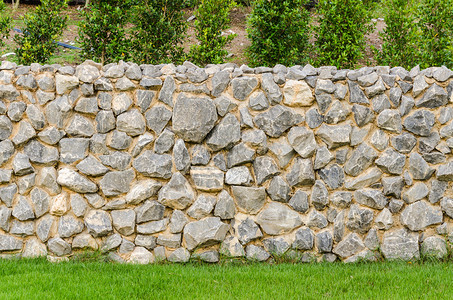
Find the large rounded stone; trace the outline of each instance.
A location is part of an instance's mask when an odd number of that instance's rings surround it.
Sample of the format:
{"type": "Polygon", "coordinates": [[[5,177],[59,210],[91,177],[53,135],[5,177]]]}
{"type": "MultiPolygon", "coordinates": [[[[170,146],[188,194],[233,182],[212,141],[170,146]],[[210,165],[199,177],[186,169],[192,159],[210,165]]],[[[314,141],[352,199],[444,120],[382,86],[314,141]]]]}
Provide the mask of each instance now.
{"type": "Polygon", "coordinates": [[[203,219],[199,221],[192,222],[186,225],[184,229],[184,238],[187,249],[192,250],[199,246],[207,246],[219,243],[223,241],[229,229],[229,225],[221,222],[220,218],[216,217],[209,217],[203,219]]]}
{"type": "Polygon", "coordinates": [[[257,215],[257,223],[260,225],[264,232],[270,235],[277,235],[287,233],[293,229],[302,225],[302,220],[299,214],[286,206],[282,204],[278,203],[272,202],[261,212],[257,215]]]}
{"type": "Polygon", "coordinates": [[[84,220],[86,226],[90,234],[94,237],[101,237],[107,235],[113,231],[111,217],[107,212],[100,210],[91,210],[86,216],[84,220]]]}

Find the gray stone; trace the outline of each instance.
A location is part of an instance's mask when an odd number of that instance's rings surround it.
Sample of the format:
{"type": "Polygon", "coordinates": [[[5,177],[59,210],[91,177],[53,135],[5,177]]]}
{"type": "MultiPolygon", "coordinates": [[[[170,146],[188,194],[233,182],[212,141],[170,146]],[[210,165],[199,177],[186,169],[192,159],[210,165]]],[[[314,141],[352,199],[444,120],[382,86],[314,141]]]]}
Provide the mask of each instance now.
{"type": "Polygon", "coordinates": [[[84,228],[84,224],[80,221],[73,217],[69,215],[65,215],[65,216],[60,217],[58,225],[58,233],[60,237],[65,238],[70,237],[81,232],[84,228]]]}
{"type": "Polygon", "coordinates": [[[166,128],[158,137],[155,141],[154,145],[154,149],[155,153],[160,154],[166,153],[167,152],[171,150],[174,145],[175,141],[175,134],[166,128]]]}
{"type": "Polygon", "coordinates": [[[11,227],[9,231],[12,234],[17,236],[24,237],[30,236],[34,234],[34,222],[32,221],[21,222],[15,219],[13,219],[11,223],[11,227]]]}
{"type": "Polygon", "coordinates": [[[253,180],[252,177],[248,168],[244,166],[240,166],[242,167],[235,167],[228,170],[225,177],[225,183],[231,185],[242,185],[249,186],[253,180]]]}
{"type": "MultiPolygon", "coordinates": [[[[95,208],[100,208],[104,206],[106,202],[106,199],[98,194],[96,193],[90,193],[84,195],[86,199],[87,199],[89,204],[95,208]]],[[[108,202],[111,203],[113,202],[108,202]]]]}
{"type": "Polygon", "coordinates": [[[398,110],[385,109],[378,115],[377,122],[377,126],[385,130],[391,131],[392,132],[401,133],[402,129],[402,126],[401,117],[398,110]]]}
{"type": "Polygon", "coordinates": [[[90,155],[75,166],[81,172],[86,175],[91,176],[101,176],[105,174],[110,170],[106,167],[93,156],[91,155],[90,155]]]}
{"type": "Polygon", "coordinates": [[[210,153],[207,149],[207,148],[202,145],[194,145],[194,146],[191,151],[192,155],[192,165],[207,165],[209,162],[211,157],[210,153]]]}
{"type": "Polygon", "coordinates": [[[304,213],[309,209],[308,198],[308,194],[300,190],[297,190],[291,198],[288,204],[296,211],[299,212],[304,213]]]}
{"type": "Polygon", "coordinates": [[[267,187],[267,192],[270,197],[273,201],[283,202],[286,203],[289,201],[291,189],[284,179],[280,176],[277,176],[271,179],[268,189],[267,187]]]}
{"type": "Polygon", "coordinates": [[[187,214],[191,217],[198,220],[205,217],[209,216],[209,215],[212,211],[217,201],[215,197],[211,196],[199,195],[195,202],[192,205],[187,211],[187,214]]]}
{"type": "Polygon", "coordinates": [[[17,184],[19,193],[23,195],[27,194],[35,185],[36,173],[31,173],[33,174],[26,175],[19,178],[18,177],[17,184]]]}
{"type": "Polygon", "coordinates": [[[21,250],[23,245],[23,244],[22,240],[16,238],[8,235],[2,234],[0,234],[0,251],[10,251],[21,250]]]}
{"type": "MultiPolygon", "coordinates": [[[[19,146],[25,143],[31,139],[36,136],[36,132],[30,123],[26,121],[23,120],[19,122],[19,128],[15,135],[13,136],[11,140],[15,145],[15,146],[19,146]]],[[[11,134],[6,133],[5,135],[4,133],[5,139],[11,134]]],[[[0,127],[2,126],[1,124],[0,127]]]]}
{"type": "Polygon", "coordinates": [[[237,99],[241,101],[244,101],[258,85],[258,81],[257,78],[251,77],[241,77],[239,78],[235,78],[231,81],[231,85],[233,93],[233,96],[237,99]]]}
{"type": "Polygon", "coordinates": [[[389,196],[393,196],[397,198],[401,198],[401,196],[402,190],[404,186],[404,182],[402,177],[385,177],[383,178],[382,179],[383,191],[384,195],[389,196]]]}
{"type": "Polygon", "coordinates": [[[36,233],[38,237],[42,242],[46,242],[50,237],[50,234],[55,221],[53,216],[52,216],[47,215],[39,219],[36,226],[36,233]]]}
{"type": "Polygon", "coordinates": [[[60,148],[60,161],[66,164],[71,164],[78,161],[83,159],[87,156],[88,152],[89,140],[82,138],[65,138],[60,140],[59,144],[60,148]]]}
{"type": "Polygon", "coordinates": [[[416,102],[416,106],[418,107],[435,108],[443,106],[447,104],[449,99],[447,94],[445,90],[441,87],[435,83],[424,93],[424,94],[422,98],[416,102]]]}
{"type": "Polygon", "coordinates": [[[241,135],[240,124],[236,117],[232,114],[227,114],[220,122],[218,125],[216,125],[209,135],[206,140],[206,144],[210,147],[212,151],[218,151],[224,148],[229,148],[241,139],[241,135]]]}
{"type": "Polygon", "coordinates": [[[111,104],[111,108],[113,112],[115,115],[119,115],[127,111],[133,103],[132,99],[125,93],[120,93],[113,97],[111,104]]]}
{"type": "Polygon", "coordinates": [[[57,164],[59,157],[58,148],[46,146],[35,140],[31,140],[24,148],[24,152],[29,158],[32,163],[41,164],[46,166],[53,165],[57,164]]]}
{"type": "Polygon", "coordinates": [[[292,147],[291,147],[287,141],[286,137],[282,137],[273,143],[269,146],[269,150],[275,155],[278,161],[279,166],[283,168],[286,167],[291,160],[294,156],[295,152],[292,147]]]}
{"type": "Polygon", "coordinates": [[[386,230],[390,229],[393,225],[393,219],[392,214],[389,209],[385,208],[384,208],[375,219],[375,225],[377,229],[386,230]]]}
{"type": "Polygon", "coordinates": [[[267,135],[276,138],[280,136],[288,129],[292,126],[295,125],[301,121],[295,114],[291,109],[285,107],[280,105],[276,105],[269,110],[265,112],[259,114],[254,118],[254,122],[258,128],[266,132],[267,135]]]}
{"type": "Polygon", "coordinates": [[[144,248],[142,247],[136,247],[132,253],[130,255],[128,262],[134,264],[148,264],[153,263],[155,259],[153,254],[144,248]]]}
{"type": "Polygon", "coordinates": [[[6,84],[8,85],[0,85],[0,98],[3,99],[11,101],[17,100],[16,99],[19,95],[19,93],[16,88],[12,85],[10,84],[6,84]]]}
{"type": "MultiPolygon", "coordinates": [[[[132,142],[132,138],[125,133],[126,132],[121,132],[117,130],[114,130],[112,135],[111,133],[110,138],[107,142],[107,145],[112,148],[118,150],[123,150],[128,149],[132,142]]],[[[99,151],[102,152],[108,152],[102,154],[109,154],[109,152],[107,148],[106,147],[107,151],[99,151]]],[[[105,147],[105,139],[104,141],[104,145],[101,145],[105,147]]],[[[91,143],[93,143],[93,140],[91,140],[91,143]]]]}
{"type": "Polygon", "coordinates": [[[355,233],[350,233],[346,238],[339,243],[337,245],[333,250],[333,254],[334,253],[338,255],[342,258],[346,258],[353,255],[357,254],[365,248],[365,246],[363,242],[359,236],[355,233]]]}
{"type": "Polygon", "coordinates": [[[443,197],[440,203],[442,210],[447,216],[452,217],[453,215],[453,199],[447,197],[443,197]]]}
{"type": "Polygon", "coordinates": [[[227,164],[228,168],[231,168],[235,166],[247,163],[252,162],[255,154],[255,150],[252,149],[245,145],[245,143],[240,143],[232,148],[227,154],[227,164]]]}
{"type": "Polygon", "coordinates": [[[389,260],[406,260],[417,259],[420,257],[419,250],[419,237],[418,233],[411,232],[406,229],[402,228],[391,232],[386,232],[384,235],[381,250],[385,258],[389,260]]]}
{"type": "Polygon", "coordinates": [[[377,130],[372,136],[370,142],[377,150],[382,151],[386,149],[388,145],[389,140],[387,134],[385,134],[385,132],[381,130],[377,130]]]}
{"type": "Polygon", "coordinates": [[[281,172],[280,171],[275,162],[273,159],[267,156],[260,156],[255,159],[253,163],[253,167],[256,179],[257,184],[260,185],[264,183],[266,181],[274,176],[279,174],[281,172]]]}
{"type": "Polygon", "coordinates": [[[228,85],[230,81],[230,75],[228,71],[223,70],[215,73],[211,80],[212,86],[212,93],[211,91],[212,96],[217,97],[221,95],[228,85]]]}
{"type": "Polygon", "coordinates": [[[372,148],[365,143],[362,143],[355,149],[351,156],[347,161],[344,168],[345,173],[352,176],[357,176],[370,167],[376,158],[378,154],[372,148]]]}
{"type": "Polygon", "coordinates": [[[192,250],[200,246],[207,246],[219,243],[223,241],[230,226],[220,221],[220,218],[216,217],[209,217],[201,220],[188,223],[184,228],[184,232],[183,234],[186,246],[188,250],[192,250]]]}
{"type": "Polygon", "coordinates": [[[431,225],[438,224],[442,223],[443,217],[442,212],[440,208],[433,207],[428,204],[424,201],[419,201],[409,205],[405,208],[401,214],[400,219],[402,224],[406,226],[413,231],[417,231],[422,230],[431,225]]]}
{"type": "Polygon", "coordinates": [[[314,235],[312,230],[308,228],[304,227],[299,229],[298,229],[295,234],[295,238],[293,243],[292,246],[293,249],[302,250],[309,250],[313,249],[314,243],[314,235]]]}
{"type": "Polygon", "coordinates": [[[27,116],[29,119],[34,129],[39,130],[43,129],[46,123],[46,120],[44,115],[40,109],[37,106],[33,105],[28,105],[26,111],[27,116]]]}
{"type": "Polygon", "coordinates": [[[87,228],[89,233],[95,238],[109,235],[113,231],[111,217],[107,212],[100,210],[91,210],[84,219],[85,225],[87,228]]]}
{"type": "Polygon", "coordinates": [[[258,225],[250,218],[242,214],[238,214],[232,222],[232,227],[239,241],[243,245],[245,245],[252,241],[264,237],[258,225]]]}
{"type": "Polygon", "coordinates": [[[158,97],[159,100],[168,105],[173,108],[173,95],[175,91],[176,85],[175,81],[173,77],[174,76],[167,76],[165,79],[158,97]]]}
{"type": "Polygon", "coordinates": [[[0,165],[2,165],[9,160],[14,153],[15,151],[14,146],[10,140],[5,140],[0,142],[0,165]]]}
{"type": "Polygon", "coordinates": [[[316,101],[318,105],[318,110],[319,108],[320,113],[325,114],[329,107],[332,101],[332,98],[330,94],[322,93],[323,94],[316,95],[316,101]]]}
{"type": "Polygon", "coordinates": [[[75,111],[88,114],[97,114],[99,110],[98,105],[97,98],[93,97],[89,97],[91,98],[82,98],[79,100],[74,108],[75,111]]]}
{"type": "Polygon", "coordinates": [[[417,182],[411,187],[403,194],[403,199],[407,204],[412,203],[422,199],[428,196],[429,191],[427,185],[422,182],[417,182]]]}
{"type": "Polygon", "coordinates": [[[420,136],[429,136],[432,128],[435,122],[435,117],[433,113],[425,110],[417,110],[410,115],[405,119],[403,124],[406,130],[420,136]]]}
{"type": "Polygon", "coordinates": [[[320,180],[316,180],[315,184],[313,186],[312,192],[310,198],[310,200],[312,204],[317,210],[321,210],[325,209],[327,205],[329,200],[328,197],[328,192],[326,187],[322,181],[320,180]]]}
{"type": "MultiPolygon", "coordinates": [[[[70,201],[71,206],[72,210],[77,217],[81,217],[84,216],[88,208],[87,202],[84,199],[81,195],[77,194],[71,194],[70,201]]],[[[35,210],[36,212],[36,207],[35,210]]]]}
{"type": "Polygon", "coordinates": [[[1,205],[0,208],[0,228],[4,230],[6,232],[8,232],[10,227],[11,210],[6,207],[5,205],[1,205]]]}
{"type": "Polygon", "coordinates": [[[50,252],[58,256],[62,256],[70,254],[72,249],[71,250],[71,245],[59,237],[56,237],[51,239],[46,243],[50,252]]]}
{"type": "Polygon", "coordinates": [[[326,217],[321,213],[315,210],[313,210],[310,214],[308,219],[307,226],[321,229],[326,227],[328,225],[328,221],[326,217]]]}
{"type": "Polygon", "coordinates": [[[67,134],[76,137],[90,137],[96,132],[94,127],[91,121],[88,119],[78,114],[76,114],[71,120],[65,130],[67,134]]]}
{"type": "Polygon", "coordinates": [[[135,146],[132,150],[131,154],[133,157],[137,157],[147,145],[148,145],[154,140],[154,136],[150,133],[145,133],[139,137],[137,142],[135,146]]]}
{"type": "MultiPolygon", "coordinates": [[[[118,79],[115,84],[115,88],[119,91],[129,91],[135,89],[135,85],[132,81],[127,78],[123,77],[123,78],[118,79]]],[[[163,83],[159,80],[157,81],[151,80],[153,79],[149,80],[147,78],[143,78],[140,82],[141,86],[146,88],[151,87],[155,85],[160,85],[163,83]]]]}
{"type": "Polygon", "coordinates": [[[182,174],[178,172],[173,174],[169,182],[164,186],[160,190],[158,196],[158,201],[164,205],[170,207],[174,209],[184,209],[193,203],[195,199],[194,191],[189,183],[182,174]]]}
{"type": "Polygon", "coordinates": [[[92,193],[97,191],[98,189],[95,183],[94,183],[87,178],[81,175],[75,171],[68,168],[63,168],[58,171],[57,181],[61,186],[66,187],[71,190],[80,193],[92,193]]]}
{"type": "MultiPolygon", "coordinates": [[[[98,69],[95,66],[87,64],[83,64],[76,67],[75,77],[76,75],[80,81],[87,83],[93,83],[99,76],[100,78],[100,73],[98,69]]],[[[58,79],[57,81],[57,90],[58,88],[58,79]]]]}
{"type": "MultiPolygon", "coordinates": [[[[137,105],[140,109],[140,112],[143,113],[148,110],[155,95],[156,94],[152,91],[146,90],[137,90],[136,94],[137,100],[137,105]]],[[[171,116],[171,111],[170,113],[170,118],[171,116]]],[[[164,107],[162,106],[157,106],[160,107],[164,107]]]]}
{"type": "Polygon", "coordinates": [[[172,115],[171,111],[166,108],[162,106],[155,106],[148,110],[145,115],[146,120],[148,128],[152,130],[157,134],[160,134],[163,130],[169,121],[171,119],[172,115]]]}
{"type": "Polygon", "coordinates": [[[423,240],[423,242],[421,246],[421,255],[425,257],[435,258],[439,259],[443,259],[447,257],[448,254],[445,240],[443,238],[434,236],[430,236],[423,240]]]}
{"type": "Polygon", "coordinates": [[[219,254],[217,251],[213,250],[211,251],[206,251],[198,254],[198,253],[194,255],[194,257],[199,259],[204,262],[211,263],[215,263],[219,262],[219,254]]]}
{"type": "Polygon", "coordinates": [[[401,175],[404,167],[405,166],[406,156],[392,149],[388,149],[377,159],[375,160],[375,164],[383,171],[387,173],[397,175],[401,175]]]}
{"type": "Polygon", "coordinates": [[[374,112],[379,114],[380,113],[385,110],[391,108],[391,105],[389,99],[386,94],[382,94],[377,96],[372,99],[372,108],[374,112]]]}
{"type": "Polygon", "coordinates": [[[414,79],[412,92],[414,97],[416,97],[421,94],[424,90],[426,90],[429,86],[426,81],[424,75],[419,75],[414,78],[414,79]]]}
{"type": "Polygon", "coordinates": [[[388,199],[384,196],[380,190],[366,188],[364,189],[356,190],[354,193],[354,198],[357,203],[376,209],[382,209],[387,205],[388,199]]]}
{"type": "Polygon", "coordinates": [[[34,172],[34,170],[27,155],[22,153],[17,153],[12,162],[12,167],[16,176],[21,176],[29,174],[34,172]]]}
{"type": "Polygon", "coordinates": [[[170,221],[169,227],[171,233],[179,233],[183,231],[184,227],[189,221],[185,214],[182,211],[178,210],[174,210],[171,216],[170,221]]]}
{"type": "Polygon", "coordinates": [[[362,210],[357,204],[353,204],[348,212],[346,226],[350,231],[357,232],[362,234],[367,232],[371,227],[374,215],[372,210],[364,208],[362,210]]]}
{"type": "Polygon", "coordinates": [[[100,133],[106,133],[116,128],[115,118],[114,115],[112,111],[107,111],[101,110],[96,116],[96,131],[100,133]]]}
{"type": "Polygon", "coordinates": [[[190,98],[180,93],[173,110],[172,127],[175,133],[186,141],[200,143],[212,129],[217,119],[217,115],[216,108],[212,100],[205,98],[190,98]]]}
{"type": "Polygon", "coordinates": [[[363,91],[362,91],[357,83],[348,80],[349,92],[350,92],[349,101],[352,103],[365,104],[369,104],[369,102],[363,91]]]}
{"type": "Polygon", "coordinates": [[[175,166],[178,171],[187,172],[190,166],[190,156],[188,151],[183,140],[181,139],[177,139],[173,149],[173,155],[175,166]]]}
{"type": "Polygon", "coordinates": [[[232,191],[233,195],[236,200],[237,205],[240,210],[250,214],[257,214],[261,209],[264,206],[266,195],[265,189],[263,187],[259,188],[237,186],[233,186],[232,191]]]}
{"type": "Polygon", "coordinates": [[[28,200],[23,196],[19,196],[16,205],[14,205],[12,213],[12,216],[16,218],[21,221],[25,221],[30,220],[35,218],[35,213],[34,215],[33,209],[28,200]]]}
{"type": "Polygon", "coordinates": [[[333,193],[330,197],[330,201],[337,207],[342,208],[348,208],[352,200],[352,194],[351,192],[347,192],[340,191],[333,193]]]}
{"type": "Polygon", "coordinates": [[[22,257],[25,258],[34,258],[47,256],[47,250],[45,245],[41,243],[38,239],[34,238],[32,238],[26,241],[24,249],[22,253],[22,257]]]}
{"type": "MultiPolygon", "coordinates": [[[[415,146],[417,142],[417,139],[411,134],[406,132],[402,134],[391,138],[391,143],[394,148],[399,152],[405,154],[410,153],[415,146]]],[[[420,140],[422,139],[421,137],[420,140]]]]}
{"type": "Polygon", "coordinates": [[[402,117],[406,115],[411,111],[415,104],[414,100],[410,97],[404,96],[403,94],[399,110],[402,117]]]}
{"type": "Polygon", "coordinates": [[[317,148],[317,144],[315,140],[313,132],[304,127],[292,127],[288,134],[288,140],[291,145],[296,152],[303,158],[307,158],[312,156],[317,148]]]}
{"type": "Polygon", "coordinates": [[[12,171],[11,169],[7,170],[8,169],[0,169],[0,184],[9,183],[11,181],[12,171]]]}
{"type": "MultiPolygon", "coordinates": [[[[431,167],[428,164],[419,153],[411,153],[410,157],[409,158],[409,171],[413,177],[413,179],[420,180],[427,180],[431,177],[435,170],[431,167]]],[[[439,175],[439,170],[438,173],[439,175]]]]}
{"type": "Polygon", "coordinates": [[[275,83],[274,78],[271,74],[267,73],[262,75],[261,85],[271,103],[272,104],[276,104],[280,103],[283,97],[282,93],[279,86],[275,83]]]}
{"type": "Polygon", "coordinates": [[[145,120],[141,113],[136,109],[132,109],[128,111],[121,114],[117,117],[116,126],[119,131],[123,131],[132,136],[136,136],[144,133],[146,128],[145,120]]]}
{"type": "Polygon", "coordinates": [[[316,108],[310,108],[305,114],[306,122],[309,128],[313,129],[318,127],[323,123],[324,119],[324,117],[320,114],[316,108]]]}
{"type": "Polygon", "coordinates": [[[326,166],[329,162],[333,160],[334,157],[333,156],[327,148],[326,146],[323,146],[318,148],[316,154],[314,164],[314,169],[317,170],[322,168],[326,166]]]}
{"type": "Polygon", "coordinates": [[[264,249],[265,248],[272,256],[276,257],[280,257],[284,255],[289,249],[291,245],[283,238],[267,238],[263,240],[264,249]]]}
{"type": "Polygon", "coordinates": [[[240,109],[240,115],[241,127],[248,127],[253,128],[254,126],[253,120],[251,115],[247,107],[244,107],[240,109]]]}
{"type": "Polygon", "coordinates": [[[51,167],[45,167],[40,170],[40,173],[37,181],[37,185],[46,188],[49,193],[53,195],[59,194],[61,192],[61,188],[57,182],[57,172],[55,168],[51,167]]]}
{"type": "Polygon", "coordinates": [[[233,110],[237,107],[237,104],[235,103],[227,97],[225,96],[221,96],[217,98],[214,101],[215,104],[217,109],[217,113],[222,117],[233,110]]]}
{"type": "Polygon", "coordinates": [[[248,260],[257,261],[266,261],[270,256],[271,255],[262,248],[263,247],[252,245],[248,245],[246,248],[246,256],[248,260]]]}
{"type": "Polygon", "coordinates": [[[115,210],[111,212],[111,215],[114,228],[121,234],[125,236],[129,236],[135,232],[135,228],[136,214],[134,210],[130,209],[126,209],[124,210],[115,210]]]}
{"type": "Polygon", "coordinates": [[[324,121],[328,124],[336,124],[345,120],[351,112],[351,111],[349,107],[343,105],[340,101],[336,100],[332,105],[330,109],[324,117],[324,121]]]}
{"type": "Polygon", "coordinates": [[[233,198],[229,195],[227,191],[223,190],[219,193],[217,203],[214,210],[214,215],[221,218],[222,219],[232,219],[235,215],[236,211],[235,204],[233,198]]]}
{"type": "Polygon", "coordinates": [[[269,108],[269,101],[264,93],[260,91],[256,91],[250,96],[249,101],[249,106],[251,110],[256,111],[261,111],[265,110],[269,108]]]}
{"type": "Polygon", "coordinates": [[[208,74],[206,73],[204,69],[196,67],[194,68],[191,67],[190,69],[189,67],[186,73],[187,76],[190,81],[196,83],[200,83],[204,81],[208,78],[208,74]]]}
{"type": "Polygon", "coordinates": [[[65,132],[61,130],[59,130],[55,127],[51,126],[53,127],[48,127],[42,131],[38,133],[38,137],[41,141],[50,145],[54,145],[58,143],[64,136],[65,132]]]}
{"type": "Polygon", "coordinates": [[[181,247],[172,252],[168,257],[168,261],[175,263],[185,263],[189,261],[190,257],[190,252],[186,249],[181,247]]]}
{"type": "Polygon", "coordinates": [[[43,190],[37,187],[33,188],[30,194],[33,205],[36,218],[40,217],[49,211],[49,203],[50,199],[48,194],[43,190]]]}
{"type": "Polygon", "coordinates": [[[267,205],[257,216],[256,221],[261,227],[266,234],[273,235],[278,235],[290,232],[293,229],[303,224],[302,220],[299,214],[286,206],[280,203],[272,202],[267,205]]]}
{"type": "Polygon", "coordinates": [[[136,246],[144,247],[149,250],[151,250],[155,248],[156,246],[156,237],[147,235],[137,235],[134,242],[136,246]]]}
{"type": "Polygon", "coordinates": [[[315,134],[326,144],[329,149],[333,149],[350,143],[351,125],[327,125],[323,124],[318,130],[315,134]]]}
{"type": "Polygon", "coordinates": [[[290,186],[297,186],[312,185],[315,181],[315,176],[312,163],[310,159],[304,159],[297,157],[294,162],[290,169],[290,172],[287,174],[286,179],[290,186]]]}
{"type": "Polygon", "coordinates": [[[124,171],[114,171],[110,172],[103,176],[99,183],[100,188],[106,197],[117,196],[121,194],[129,192],[130,188],[130,184],[135,177],[135,173],[133,169],[129,169],[124,171]]]}
{"type": "Polygon", "coordinates": [[[133,161],[133,166],[137,171],[145,176],[149,177],[153,177],[167,179],[171,177],[172,159],[171,155],[166,154],[162,155],[156,154],[148,150],[147,150],[133,161]]]}
{"type": "MultiPolygon", "coordinates": [[[[438,119],[438,120],[440,124],[444,124],[452,120],[453,118],[453,108],[451,107],[443,107],[440,109],[440,113],[438,119]]],[[[452,84],[452,88],[453,90],[453,86],[452,84]]]]}
{"type": "Polygon", "coordinates": [[[94,86],[95,90],[100,91],[112,91],[113,89],[113,87],[111,82],[109,79],[102,77],[100,78],[99,78],[94,82],[94,86]]]}
{"type": "Polygon", "coordinates": [[[212,192],[219,191],[223,189],[224,177],[224,173],[220,170],[214,167],[191,167],[190,174],[195,185],[196,189],[203,191],[212,192]]]}
{"type": "Polygon", "coordinates": [[[331,233],[329,231],[325,231],[317,234],[316,235],[316,245],[319,253],[327,253],[332,251],[333,241],[331,233]]]}
{"type": "Polygon", "coordinates": [[[222,243],[219,252],[223,255],[227,256],[228,257],[241,257],[245,256],[245,252],[242,246],[239,242],[237,238],[232,236],[227,236],[222,243]]]}
{"type": "Polygon", "coordinates": [[[448,182],[444,181],[435,180],[431,181],[431,188],[429,191],[429,202],[433,204],[436,203],[441,200],[444,195],[445,191],[446,191],[448,186],[448,182]]]}

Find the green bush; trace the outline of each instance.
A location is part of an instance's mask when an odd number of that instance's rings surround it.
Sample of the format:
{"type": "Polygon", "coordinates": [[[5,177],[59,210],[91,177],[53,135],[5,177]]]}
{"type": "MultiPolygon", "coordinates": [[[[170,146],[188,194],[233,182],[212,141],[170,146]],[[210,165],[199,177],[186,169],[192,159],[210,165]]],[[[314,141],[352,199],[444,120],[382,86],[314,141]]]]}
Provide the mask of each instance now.
{"type": "Polygon", "coordinates": [[[413,13],[412,0],[387,0],[385,4],[387,7],[387,14],[385,18],[386,27],[380,35],[382,39],[382,49],[376,52],[376,59],[378,63],[382,65],[399,66],[409,69],[416,64],[416,50],[417,30],[413,13]]]}
{"type": "Polygon", "coordinates": [[[91,59],[104,64],[117,61],[122,59],[124,60],[129,59],[130,40],[126,37],[126,27],[132,2],[128,0],[96,0],[91,2],[87,9],[81,12],[83,19],[79,25],[79,34],[78,41],[81,45],[82,51],[82,57],[85,59],[91,59]]]}
{"type": "Polygon", "coordinates": [[[424,68],[428,67],[445,65],[450,68],[453,67],[453,0],[423,0],[418,8],[418,24],[420,28],[419,45],[421,62],[420,60],[420,66],[424,68]]]}
{"type": "Polygon", "coordinates": [[[283,0],[279,1],[257,0],[248,21],[247,32],[251,44],[247,51],[247,55],[252,66],[273,66],[278,63],[286,65],[291,65],[305,63],[308,59],[308,53],[310,48],[309,37],[309,22],[310,16],[308,11],[304,8],[305,0],[283,0]]]}
{"type": "Polygon", "coordinates": [[[68,17],[62,15],[62,10],[67,7],[67,0],[63,1],[59,0],[42,0],[40,5],[32,12],[28,13],[23,16],[24,27],[21,29],[24,34],[14,36],[14,40],[18,46],[16,53],[19,63],[24,64],[29,64],[37,62],[44,63],[48,61],[54,54],[58,45],[54,42],[60,38],[67,25],[67,21],[68,17]]]}
{"type": "Polygon", "coordinates": [[[134,26],[132,34],[133,39],[132,43],[133,55],[133,59],[138,63],[145,63],[156,64],[173,62],[180,63],[184,60],[184,54],[182,44],[187,27],[182,9],[184,6],[184,0],[142,0],[134,7],[133,12],[132,22],[134,26]]]}
{"type": "Polygon", "coordinates": [[[0,0],[0,50],[2,50],[5,45],[4,39],[8,38],[9,34],[11,19],[5,12],[6,6],[3,1],[4,0],[0,0]]]}
{"type": "Polygon", "coordinates": [[[370,11],[363,5],[362,0],[320,0],[318,7],[318,25],[315,29],[317,60],[317,65],[332,65],[341,68],[352,68],[364,55],[366,43],[365,36],[373,28],[369,25],[370,19],[370,11]]]}
{"type": "Polygon", "coordinates": [[[224,48],[234,37],[234,35],[222,35],[222,31],[228,29],[230,20],[229,15],[231,8],[235,5],[234,1],[226,0],[200,0],[197,10],[195,12],[196,21],[195,22],[195,27],[196,37],[199,42],[197,45],[193,45],[190,49],[189,56],[193,63],[203,66],[210,63],[223,63],[228,53],[224,48]]]}

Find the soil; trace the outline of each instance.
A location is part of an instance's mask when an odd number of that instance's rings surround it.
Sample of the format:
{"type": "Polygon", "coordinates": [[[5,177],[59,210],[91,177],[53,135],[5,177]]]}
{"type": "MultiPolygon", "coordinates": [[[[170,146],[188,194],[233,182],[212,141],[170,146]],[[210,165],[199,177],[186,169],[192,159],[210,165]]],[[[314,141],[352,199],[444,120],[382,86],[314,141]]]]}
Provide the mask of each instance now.
{"type": "MultiPolygon", "coordinates": [[[[232,42],[226,47],[229,53],[230,61],[239,65],[248,63],[245,55],[245,51],[250,44],[250,42],[247,37],[246,28],[246,20],[251,11],[250,7],[240,7],[232,9],[230,16],[231,22],[230,29],[225,32],[227,34],[234,34],[236,35],[232,42]]],[[[385,28],[385,23],[380,20],[374,20],[375,27],[373,32],[366,36],[367,40],[367,46],[365,56],[359,63],[359,65],[376,65],[371,47],[372,46],[379,49],[382,42],[378,34],[385,28]]],[[[81,21],[80,10],[84,8],[82,5],[71,5],[66,9],[65,13],[69,16],[70,24],[63,34],[61,41],[65,43],[73,44],[78,36],[76,24],[81,21]]],[[[184,43],[184,47],[187,51],[192,43],[196,43],[194,27],[194,21],[189,21],[188,36],[184,43]]],[[[19,21],[24,14],[30,10],[34,9],[35,5],[21,4],[19,8],[14,14],[12,19],[19,21]]],[[[187,20],[193,14],[193,10],[185,10],[185,16],[187,20]]],[[[13,46],[14,44],[11,37],[7,43],[13,46]]],[[[12,30],[11,35],[18,34],[12,30]]]]}

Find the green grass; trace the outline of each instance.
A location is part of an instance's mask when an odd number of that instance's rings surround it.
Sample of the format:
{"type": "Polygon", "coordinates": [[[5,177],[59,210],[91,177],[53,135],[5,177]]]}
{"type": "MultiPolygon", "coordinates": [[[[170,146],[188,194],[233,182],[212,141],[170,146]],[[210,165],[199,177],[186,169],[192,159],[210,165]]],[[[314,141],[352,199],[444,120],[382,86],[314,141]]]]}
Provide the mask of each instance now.
{"type": "Polygon", "coordinates": [[[125,265],[97,262],[72,262],[52,264],[42,260],[0,261],[0,299],[131,299],[357,299],[448,299],[453,297],[453,286],[451,282],[453,267],[452,263],[390,263],[356,264],[280,264],[276,265],[262,264],[240,264],[208,265],[195,263],[183,265],[166,264],[162,265],[125,265]]]}

